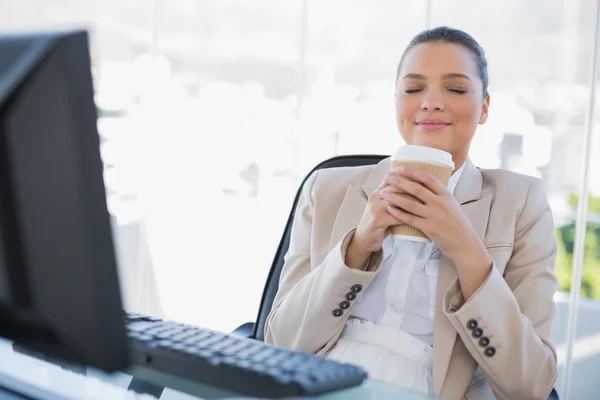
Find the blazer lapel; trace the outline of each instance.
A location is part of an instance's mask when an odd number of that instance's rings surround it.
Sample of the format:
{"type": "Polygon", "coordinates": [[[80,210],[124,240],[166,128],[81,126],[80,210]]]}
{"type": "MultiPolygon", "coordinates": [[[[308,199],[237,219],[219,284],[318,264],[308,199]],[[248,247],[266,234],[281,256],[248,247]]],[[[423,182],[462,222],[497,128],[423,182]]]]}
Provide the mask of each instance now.
{"type": "Polygon", "coordinates": [[[376,165],[371,173],[365,182],[361,186],[365,196],[367,199],[379,186],[382,182],[385,175],[391,171],[391,158],[389,157],[382,160],[376,165]]]}
{"type": "MultiPolygon", "coordinates": [[[[440,263],[436,294],[436,305],[434,325],[433,366],[434,394],[438,396],[443,395],[442,390],[444,381],[446,377],[452,351],[458,334],[443,312],[442,305],[442,299],[448,288],[457,277],[457,270],[452,260],[442,255],[440,263]]],[[[491,195],[482,196],[482,176],[478,169],[467,158],[465,167],[453,194],[461,205],[463,211],[468,218],[482,241],[485,236],[491,203],[491,195]]],[[[473,374],[475,367],[472,371],[465,371],[465,373],[473,374]]]]}
{"type": "Polygon", "coordinates": [[[329,249],[333,248],[349,230],[357,227],[367,204],[368,198],[375,190],[379,186],[385,175],[390,170],[391,166],[390,158],[386,158],[378,163],[373,169],[370,175],[360,187],[356,185],[349,185],[344,198],[335,219],[329,245],[329,249]]]}

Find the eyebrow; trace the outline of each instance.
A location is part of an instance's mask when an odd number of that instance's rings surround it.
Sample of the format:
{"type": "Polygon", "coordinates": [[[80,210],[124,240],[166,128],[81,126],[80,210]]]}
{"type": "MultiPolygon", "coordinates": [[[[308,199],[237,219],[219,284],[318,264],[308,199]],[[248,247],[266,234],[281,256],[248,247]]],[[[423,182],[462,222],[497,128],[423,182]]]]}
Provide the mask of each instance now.
{"type": "MultiPolygon", "coordinates": [[[[442,76],[442,80],[443,79],[462,78],[471,81],[471,78],[464,74],[460,73],[447,73],[442,76]]],[[[419,74],[410,73],[405,75],[402,79],[417,79],[424,80],[427,78],[423,75],[419,74]]]]}

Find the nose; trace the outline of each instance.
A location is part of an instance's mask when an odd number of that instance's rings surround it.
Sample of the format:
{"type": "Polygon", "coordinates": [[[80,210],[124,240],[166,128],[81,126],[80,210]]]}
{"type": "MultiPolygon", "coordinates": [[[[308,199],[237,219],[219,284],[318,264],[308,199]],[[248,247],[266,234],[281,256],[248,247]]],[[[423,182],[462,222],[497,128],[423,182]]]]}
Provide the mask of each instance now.
{"type": "Polygon", "coordinates": [[[434,91],[431,90],[426,92],[426,93],[422,100],[421,109],[424,111],[444,111],[444,106],[441,100],[439,95],[434,91]]]}

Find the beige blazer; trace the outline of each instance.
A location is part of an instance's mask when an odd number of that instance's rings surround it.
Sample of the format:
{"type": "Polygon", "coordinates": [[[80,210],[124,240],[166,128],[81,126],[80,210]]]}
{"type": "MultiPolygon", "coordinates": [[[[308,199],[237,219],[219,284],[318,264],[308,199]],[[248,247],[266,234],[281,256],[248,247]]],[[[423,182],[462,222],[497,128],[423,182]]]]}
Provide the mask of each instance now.
{"type": "MultiPolygon", "coordinates": [[[[557,288],[557,280],[553,270],[557,248],[553,232],[553,219],[542,183],[539,179],[503,170],[486,170],[477,168],[468,160],[454,194],[494,260],[492,271],[479,289],[465,303],[462,297],[455,267],[452,261],[442,255],[437,286],[434,328],[433,383],[435,396],[450,399],[545,399],[551,391],[557,377],[557,361],[555,349],[550,341],[551,329],[555,312],[553,296],[557,288]],[[472,333],[475,322],[489,340],[488,346],[482,346],[472,333]]],[[[337,168],[316,171],[307,181],[295,214],[289,249],[281,275],[279,289],[265,327],[265,340],[280,346],[323,356],[334,346],[351,312],[352,306],[337,317],[332,314],[355,285],[368,286],[382,263],[382,250],[374,254],[366,271],[350,269],[344,262],[345,252],[363,213],[368,198],[380,184],[391,165],[389,157],[375,166],[337,168]]]]}

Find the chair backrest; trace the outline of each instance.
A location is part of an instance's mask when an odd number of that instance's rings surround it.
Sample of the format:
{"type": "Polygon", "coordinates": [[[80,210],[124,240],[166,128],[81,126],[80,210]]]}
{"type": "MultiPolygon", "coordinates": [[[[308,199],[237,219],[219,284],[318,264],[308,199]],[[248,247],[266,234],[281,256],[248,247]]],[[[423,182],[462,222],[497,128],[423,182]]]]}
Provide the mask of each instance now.
{"type": "Polygon", "coordinates": [[[327,168],[372,165],[377,163],[388,156],[382,155],[350,155],[335,157],[322,162],[315,167],[304,179],[298,190],[290,213],[281,239],[274,258],[265,286],[259,310],[252,337],[259,340],[264,340],[264,331],[266,318],[271,310],[274,299],[278,289],[280,276],[284,261],[284,257],[288,250],[291,230],[297,205],[304,185],[309,176],[318,170],[327,168]]]}

